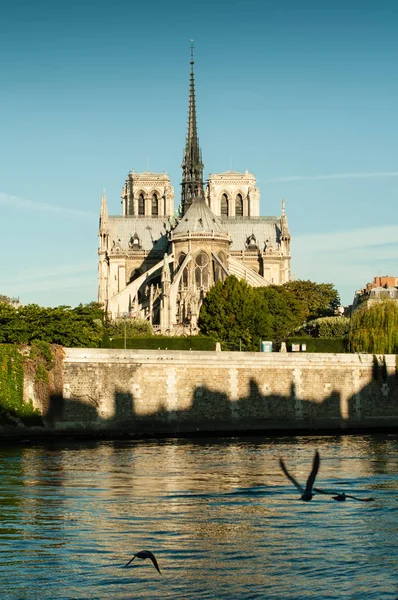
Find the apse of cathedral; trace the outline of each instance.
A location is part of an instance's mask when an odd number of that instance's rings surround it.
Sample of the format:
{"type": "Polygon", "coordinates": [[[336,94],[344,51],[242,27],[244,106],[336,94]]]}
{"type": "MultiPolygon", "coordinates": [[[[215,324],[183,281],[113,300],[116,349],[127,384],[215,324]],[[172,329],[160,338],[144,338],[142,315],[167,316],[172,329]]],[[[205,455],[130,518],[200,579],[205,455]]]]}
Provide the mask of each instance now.
{"type": "Polygon", "coordinates": [[[278,217],[260,216],[260,194],[253,174],[230,171],[210,175],[206,184],[203,179],[203,164],[197,129],[193,50],[191,49],[188,128],[182,166],[181,204],[178,217],[175,216],[174,191],[167,174],[129,172],[122,192],[122,216],[109,216],[105,194],[101,202],[99,237],[98,300],[111,319],[126,318],[147,318],[156,330],[172,334],[198,332],[197,321],[202,300],[208,291],[215,283],[233,275],[253,286],[280,285],[290,280],[290,237],[283,199],[281,213],[278,217]]]}

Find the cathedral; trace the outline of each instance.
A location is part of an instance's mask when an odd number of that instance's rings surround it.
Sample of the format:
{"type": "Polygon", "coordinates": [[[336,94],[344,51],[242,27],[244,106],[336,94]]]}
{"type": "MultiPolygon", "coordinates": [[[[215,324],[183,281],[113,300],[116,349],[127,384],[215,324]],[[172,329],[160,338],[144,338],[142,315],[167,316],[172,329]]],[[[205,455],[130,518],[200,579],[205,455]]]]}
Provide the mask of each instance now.
{"type": "Polygon", "coordinates": [[[133,169],[128,175],[122,191],[122,216],[108,216],[106,195],[102,197],[100,213],[98,263],[98,300],[111,319],[126,318],[144,318],[150,321],[155,331],[173,335],[198,332],[197,321],[202,300],[210,288],[218,281],[232,274],[253,286],[280,285],[290,280],[290,236],[283,199],[280,216],[260,216],[260,195],[254,174],[231,171],[209,175],[206,184],[203,179],[203,164],[197,129],[193,52],[191,48],[188,127],[182,165],[181,199],[179,213],[175,217],[174,192],[168,174],[151,172],[135,173],[133,169]]]}

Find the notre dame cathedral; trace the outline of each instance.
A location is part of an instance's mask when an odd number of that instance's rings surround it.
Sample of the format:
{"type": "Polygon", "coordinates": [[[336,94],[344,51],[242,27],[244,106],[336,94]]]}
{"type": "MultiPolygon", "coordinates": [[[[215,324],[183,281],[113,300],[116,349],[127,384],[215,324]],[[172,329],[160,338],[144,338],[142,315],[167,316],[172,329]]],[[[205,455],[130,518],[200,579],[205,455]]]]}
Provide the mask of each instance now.
{"type": "Polygon", "coordinates": [[[290,236],[284,203],[279,217],[259,216],[260,194],[253,174],[230,171],[210,175],[205,186],[203,179],[203,165],[197,130],[193,55],[191,49],[188,128],[182,167],[182,188],[179,216],[175,217],[174,192],[167,174],[129,172],[122,192],[122,216],[108,216],[106,194],[102,196],[99,231],[98,300],[112,319],[124,317],[149,319],[156,331],[172,334],[198,332],[197,323],[201,302],[207,291],[217,282],[232,274],[254,286],[280,285],[290,280],[290,236]]]}

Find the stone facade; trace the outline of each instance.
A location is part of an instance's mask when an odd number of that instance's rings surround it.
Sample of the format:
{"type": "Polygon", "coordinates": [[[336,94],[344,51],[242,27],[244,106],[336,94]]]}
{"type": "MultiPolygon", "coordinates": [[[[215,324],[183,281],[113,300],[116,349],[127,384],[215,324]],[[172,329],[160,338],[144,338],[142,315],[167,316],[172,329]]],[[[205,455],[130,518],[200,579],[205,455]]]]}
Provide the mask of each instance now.
{"type": "Polygon", "coordinates": [[[174,192],[167,173],[129,173],[122,191],[122,216],[109,216],[105,194],[101,203],[98,261],[98,300],[113,320],[121,317],[149,319],[155,329],[167,334],[198,333],[197,321],[200,305],[209,288],[217,281],[233,274],[253,286],[280,285],[290,280],[290,234],[283,200],[280,216],[260,216],[260,194],[253,173],[230,171],[210,175],[206,187],[203,182],[203,165],[197,130],[192,52],[191,59],[188,130],[182,166],[181,203],[178,218],[174,214],[174,192]],[[206,265],[197,263],[202,257],[206,265]]]}
{"type": "Polygon", "coordinates": [[[396,376],[396,356],[377,356],[377,366],[372,355],[292,354],[264,354],[260,353],[149,351],[90,349],[65,349],[63,372],[62,393],[56,393],[44,407],[34,398],[35,404],[43,411],[46,433],[71,431],[92,434],[99,431],[137,434],[152,433],[156,434],[205,431],[340,430],[354,428],[396,427],[398,423],[398,382],[396,376]]]}
{"type": "Polygon", "coordinates": [[[231,217],[260,217],[260,193],[256,185],[256,181],[255,176],[247,171],[243,174],[235,171],[229,171],[219,174],[210,174],[206,188],[206,200],[213,213],[220,216],[231,217]]]}

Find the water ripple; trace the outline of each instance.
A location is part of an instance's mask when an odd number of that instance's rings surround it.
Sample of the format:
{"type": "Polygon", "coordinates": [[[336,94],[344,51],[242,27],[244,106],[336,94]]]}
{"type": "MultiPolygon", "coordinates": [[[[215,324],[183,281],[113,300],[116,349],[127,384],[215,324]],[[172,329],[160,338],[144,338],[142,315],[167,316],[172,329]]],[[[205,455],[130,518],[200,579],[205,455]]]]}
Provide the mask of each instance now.
{"type": "Polygon", "coordinates": [[[170,440],[139,442],[58,443],[0,448],[0,569],[2,597],[9,599],[148,599],[198,600],[251,599],[289,600],[342,598],[396,599],[398,595],[396,562],[398,531],[398,436],[383,436],[336,436],[281,438],[236,438],[208,440],[170,440]],[[321,465],[317,480],[318,487],[376,498],[373,503],[335,502],[326,496],[316,496],[311,503],[300,502],[297,490],[282,476],[277,460],[283,456],[299,480],[305,481],[315,448],[321,452],[321,465]],[[162,576],[146,561],[135,560],[127,569],[122,568],[136,551],[151,549],[158,559],[162,576]]]}

